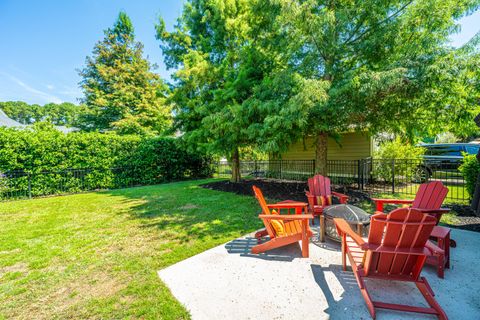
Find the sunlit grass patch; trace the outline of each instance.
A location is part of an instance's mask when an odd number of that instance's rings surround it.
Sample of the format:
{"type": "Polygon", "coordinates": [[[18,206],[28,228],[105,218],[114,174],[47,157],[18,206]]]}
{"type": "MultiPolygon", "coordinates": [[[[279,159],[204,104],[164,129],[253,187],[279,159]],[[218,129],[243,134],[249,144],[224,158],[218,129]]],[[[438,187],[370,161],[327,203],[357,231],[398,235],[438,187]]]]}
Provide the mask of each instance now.
{"type": "Polygon", "coordinates": [[[197,185],[206,181],[192,181],[87,194],[0,203],[0,302],[0,318],[55,318],[117,318],[174,319],[189,318],[189,314],[175,299],[156,274],[158,270],[260,227],[260,222],[256,216],[258,209],[254,198],[204,189],[197,185]]]}

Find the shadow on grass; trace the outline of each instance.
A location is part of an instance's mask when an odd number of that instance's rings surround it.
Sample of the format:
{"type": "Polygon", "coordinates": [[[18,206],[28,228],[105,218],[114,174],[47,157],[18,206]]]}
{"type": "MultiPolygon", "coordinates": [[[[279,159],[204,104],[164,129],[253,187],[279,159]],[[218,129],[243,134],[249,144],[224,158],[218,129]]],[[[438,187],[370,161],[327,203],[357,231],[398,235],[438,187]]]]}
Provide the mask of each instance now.
{"type": "Polygon", "coordinates": [[[129,214],[132,219],[139,219],[143,228],[155,228],[161,231],[160,236],[165,239],[182,243],[187,243],[193,240],[206,240],[223,239],[227,237],[235,237],[253,231],[261,225],[257,215],[259,210],[253,197],[240,196],[229,193],[214,191],[198,187],[199,181],[183,182],[110,191],[104,193],[117,197],[123,197],[122,204],[126,209],[121,210],[121,214],[129,214]]]}

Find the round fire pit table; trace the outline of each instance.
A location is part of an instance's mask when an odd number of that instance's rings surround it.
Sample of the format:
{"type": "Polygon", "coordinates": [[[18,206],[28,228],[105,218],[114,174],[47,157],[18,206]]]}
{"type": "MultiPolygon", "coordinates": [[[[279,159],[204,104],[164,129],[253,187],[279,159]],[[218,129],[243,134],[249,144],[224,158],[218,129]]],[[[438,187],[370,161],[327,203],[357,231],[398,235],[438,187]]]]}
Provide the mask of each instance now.
{"type": "Polygon", "coordinates": [[[333,218],[341,218],[346,220],[351,226],[354,231],[358,234],[363,237],[368,235],[370,220],[370,215],[360,208],[352,205],[346,204],[339,204],[337,205],[332,205],[328,207],[323,210],[323,214],[325,219],[325,228],[326,236],[333,240],[337,241],[341,241],[336,229],[333,218]]]}

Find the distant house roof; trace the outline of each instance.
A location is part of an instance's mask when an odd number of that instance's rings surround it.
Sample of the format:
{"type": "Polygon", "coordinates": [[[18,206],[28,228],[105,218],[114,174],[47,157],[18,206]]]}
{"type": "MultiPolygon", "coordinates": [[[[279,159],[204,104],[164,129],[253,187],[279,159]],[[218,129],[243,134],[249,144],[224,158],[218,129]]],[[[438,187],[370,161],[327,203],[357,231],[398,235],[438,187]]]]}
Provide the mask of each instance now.
{"type": "Polygon", "coordinates": [[[8,127],[15,127],[22,128],[26,126],[10,118],[5,114],[3,110],[0,109],[0,128],[1,126],[8,127]]]}
{"type": "MultiPolygon", "coordinates": [[[[5,114],[3,110],[0,109],[0,127],[6,127],[23,128],[27,127],[27,126],[10,118],[5,114]]],[[[79,129],[74,127],[56,126],[55,127],[56,129],[64,133],[67,133],[75,131],[79,131],[79,129]]]]}

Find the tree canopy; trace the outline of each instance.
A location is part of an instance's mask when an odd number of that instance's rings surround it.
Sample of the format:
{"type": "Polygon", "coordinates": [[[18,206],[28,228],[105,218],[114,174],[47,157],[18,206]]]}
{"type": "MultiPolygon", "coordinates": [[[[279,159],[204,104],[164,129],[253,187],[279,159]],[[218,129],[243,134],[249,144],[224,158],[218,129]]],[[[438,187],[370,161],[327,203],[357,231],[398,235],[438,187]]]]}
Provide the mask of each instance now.
{"type": "Polygon", "coordinates": [[[240,150],[256,143],[255,126],[259,119],[254,109],[247,103],[255,88],[274,64],[265,53],[260,50],[254,35],[258,28],[251,20],[253,0],[230,1],[194,0],[186,3],[182,14],[173,32],[168,32],[162,19],[157,26],[157,38],[162,41],[161,47],[168,67],[178,69],[173,75],[175,82],[171,98],[176,108],[176,125],[184,134],[184,138],[193,143],[199,148],[204,148],[210,151],[227,155],[233,162],[233,181],[240,179],[239,168],[240,150]]]}
{"type": "Polygon", "coordinates": [[[49,122],[55,125],[73,127],[77,127],[81,126],[81,119],[85,110],[84,106],[66,102],[58,104],[50,103],[41,106],[37,104],[30,104],[20,101],[8,101],[6,102],[0,102],[0,108],[12,119],[26,125],[41,121],[49,122]]]}
{"type": "MultiPolygon", "coordinates": [[[[273,39],[265,49],[274,50],[282,60],[281,69],[274,72],[271,77],[281,81],[269,80],[262,93],[268,99],[260,99],[259,103],[270,104],[277,99],[278,94],[268,95],[264,91],[277,91],[276,83],[281,87],[285,87],[285,76],[295,85],[282,92],[288,97],[266,120],[272,119],[282,131],[293,130],[292,134],[312,135],[316,136],[316,172],[326,173],[327,148],[326,137],[353,130],[360,130],[372,133],[390,131],[410,137],[414,134],[445,130],[470,131],[473,127],[471,115],[478,110],[478,102],[474,98],[471,74],[478,66],[478,58],[449,47],[449,36],[458,29],[456,20],[479,7],[479,1],[404,1],[326,1],[310,0],[306,1],[266,0],[261,15],[267,12],[274,12],[271,27],[283,36],[283,41],[273,39]]],[[[274,151],[282,148],[281,140],[270,139],[269,149],[274,151]]]]}
{"type": "Polygon", "coordinates": [[[151,133],[160,135],[171,123],[171,109],[166,102],[168,88],[156,73],[151,71],[154,67],[147,59],[143,58],[143,45],[135,39],[133,26],[129,17],[121,11],[113,27],[104,31],[104,38],[95,45],[92,56],[86,58],[86,66],[79,73],[83,79],[80,83],[84,93],[82,101],[86,106],[88,111],[84,119],[84,129],[99,130],[114,130],[121,134],[146,134],[151,133]]]}
{"type": "Polygon", "coordinates": [[[240,149],[254,146],[272,154],[284,150],[294,141],[308,135],[316,137],[316,172],[327,173],[327,139],[352,130],[368,131],[371,135],[380,132],[393,132],[411,140],[416,136],[449,131],[461,136],[474,130],[472,115],[478,111],[478,83],[471,78],[478,72],[479,56],[474,44],[458,50],[449,46],[449,36],[458,29],[457,20],[479,7],[479,0],[445,1],[433,0],[423,1],[401,0],[392,1],[304,0],[191,0],[186,2],[183,13],[174,30],[168,33],[162,20],[157,24],[157,31],[167,66],[176,69],[171,99],[176,109],[176,124],[185,134],[186,139],[237,160],[240,149]]]}

